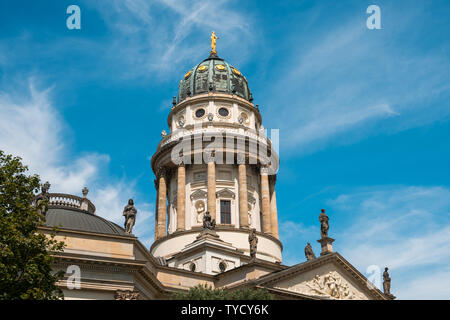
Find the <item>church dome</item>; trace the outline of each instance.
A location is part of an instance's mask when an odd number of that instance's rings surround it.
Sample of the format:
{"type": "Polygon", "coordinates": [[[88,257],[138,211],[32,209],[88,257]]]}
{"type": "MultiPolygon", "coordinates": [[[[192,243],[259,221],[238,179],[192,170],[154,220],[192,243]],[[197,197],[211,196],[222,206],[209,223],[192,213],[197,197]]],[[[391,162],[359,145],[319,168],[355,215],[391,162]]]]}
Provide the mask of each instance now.
{"type": "Polygon", "coordinates": [[[46,221],[45,225],[48,227],[54,227],[72,230],[84,231],[103,234],[127,236],[124,229],[114,223],[96,215],[71,208],[54,208],[50,207],[46,213],[46,221]]]}
{"type": "Polygon", "coordinates": [[[69,194],[59,193],[47,193],[50,187],[48,181],[44,186],[42,193],[37,196],[35,200],[35,205],[39,208],[39,200],[48,200],[48,208],[45,214],[45,227],[55,227],[65,229],[91,232],[104,234],[125,236],[129,236],[123,228],[112,222],[96,215],[95,214],[96,209],[93,203],[87,198],[88,190],[87,188],[82,189],[83,197],[69,194]]]}
{"type": "Polygon", "coordinates": [[[180,82],[178,96],[178,103],[190,96],[212,92],[234,94],[251,102],[252,102],[253,98],[249,88],[247,80],[243,74],[239,70],[220,58],[216,54],[212,54],[207,58],[186,73],[180,82]]]}

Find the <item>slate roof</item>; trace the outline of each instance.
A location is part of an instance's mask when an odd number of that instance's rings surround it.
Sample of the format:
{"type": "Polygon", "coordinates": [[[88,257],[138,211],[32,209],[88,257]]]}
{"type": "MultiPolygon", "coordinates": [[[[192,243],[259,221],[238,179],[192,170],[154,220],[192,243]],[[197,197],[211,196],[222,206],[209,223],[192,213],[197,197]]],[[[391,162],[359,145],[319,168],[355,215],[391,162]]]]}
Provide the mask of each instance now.
{"type": "Polygon", "coordinates": [[[126,234],[123,228],[114,223],[96,215],[79,210],[73,209],[49,208],[46,214],[46,226],[51,227],[57,227],[65,229],[84,231],[98,233],[114,235],[129,236],[129,234],[126,234]]]}

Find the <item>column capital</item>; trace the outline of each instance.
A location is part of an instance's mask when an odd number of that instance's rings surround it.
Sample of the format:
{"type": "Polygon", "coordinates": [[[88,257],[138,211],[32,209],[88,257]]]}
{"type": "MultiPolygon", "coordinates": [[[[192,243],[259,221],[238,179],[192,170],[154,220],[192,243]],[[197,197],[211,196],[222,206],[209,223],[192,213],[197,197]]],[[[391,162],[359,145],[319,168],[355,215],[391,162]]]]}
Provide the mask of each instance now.
{"type": "Polygon", "coordinates": [[[238,153],[236,157],[237,159],[237,164],[246,164],[246,160],[247,158],[245,154],[238,153]]]}
{"type": "Polygon", "coordinates": [[[158,167],[156,174],[157,178],[160,179],[162,177],[166,178],[168,172],[166,168],[162,166],[158,167]]]}
{"type": "Polygon", "coordinates": [[[269,166],[267,165],[260,165],[260,174],[268,175],[269,171],[269,166]]]}
{"type": "Polygon", "coordinates": [[[206,162],[208,163],[212,162],[215,162],[215,150],[205,150],[206,156],[206,162]]]}

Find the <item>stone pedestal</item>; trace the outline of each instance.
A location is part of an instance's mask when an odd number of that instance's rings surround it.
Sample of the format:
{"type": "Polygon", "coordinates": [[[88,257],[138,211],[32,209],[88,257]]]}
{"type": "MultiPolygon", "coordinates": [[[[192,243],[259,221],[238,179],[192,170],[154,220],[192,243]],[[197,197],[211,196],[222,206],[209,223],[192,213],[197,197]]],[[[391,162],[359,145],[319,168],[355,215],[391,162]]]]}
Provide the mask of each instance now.
{"type": "Polygon", "coordinates": [[[209,238],[218,239],[219,237],[215,231],[210,229],[203,229],[199,235],[198,234],[197,239],[205,238],[209,238]]]}
{"type": "Polygon", "coordinates": [[[321,244],[321,246],[322,250],[320,254],[322,256],[333,252],[332,244],[335,240],[335,239],[327,237],[323,237],[322,239],[316,241],[321,244]]]}

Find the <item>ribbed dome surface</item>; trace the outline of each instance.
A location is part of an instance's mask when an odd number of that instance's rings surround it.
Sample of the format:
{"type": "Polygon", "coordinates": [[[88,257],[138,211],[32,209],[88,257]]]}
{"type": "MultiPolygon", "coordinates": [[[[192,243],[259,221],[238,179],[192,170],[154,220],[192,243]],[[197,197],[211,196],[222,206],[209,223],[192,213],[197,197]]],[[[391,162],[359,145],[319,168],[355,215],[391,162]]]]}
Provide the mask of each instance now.
{"type": "Polygon", "coordinates": [[[49,208],[46,214],[46,226],[51,227],[56,227],[73,230],[85,231],[97,233],[116,235],[128,236],[123,229],[114,223],[93,214],[76,210],[53,208],[49,208]]]}
{"type": "Polygon", "coordinates": [[[186,99],[186,97],[209,92],[213,92],[235,94],[249,101],[253,100],[246,78],[240,73],[240,71],[222,59],[212,54],[211,56],[187,72],[184,76],[179,85],[178,103],[186,99]]]}

